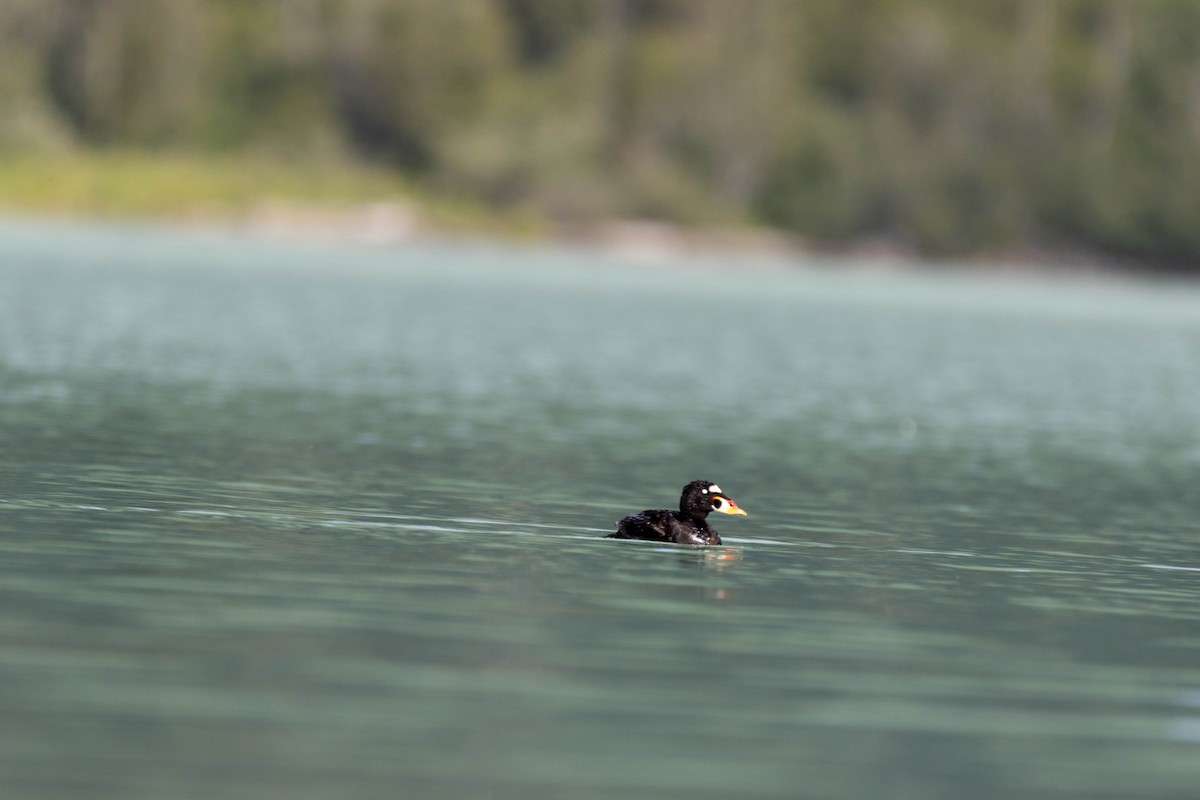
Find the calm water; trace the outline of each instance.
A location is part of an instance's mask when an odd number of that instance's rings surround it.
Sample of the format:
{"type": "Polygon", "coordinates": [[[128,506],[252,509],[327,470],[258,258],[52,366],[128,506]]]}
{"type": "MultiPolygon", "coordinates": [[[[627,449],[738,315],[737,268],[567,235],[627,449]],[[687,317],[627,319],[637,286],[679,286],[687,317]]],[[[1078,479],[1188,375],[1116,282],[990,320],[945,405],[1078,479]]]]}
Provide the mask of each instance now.
{"type": "Polygon", "coordinates": [[[627,267],[582,254],[477,248],[297,249],[216,238],[9,223],[0,228],[0,796],[7,798],[965,798],[1195,798],[1200,773],[1200,287],[930,275],[852,275],[804,265],[627,267]],[[684,482],[701,477],[718,481],[751,515],[718,523],[728,547],[700,550],[601,539],[621,514],[674,503],[684,482]]]}

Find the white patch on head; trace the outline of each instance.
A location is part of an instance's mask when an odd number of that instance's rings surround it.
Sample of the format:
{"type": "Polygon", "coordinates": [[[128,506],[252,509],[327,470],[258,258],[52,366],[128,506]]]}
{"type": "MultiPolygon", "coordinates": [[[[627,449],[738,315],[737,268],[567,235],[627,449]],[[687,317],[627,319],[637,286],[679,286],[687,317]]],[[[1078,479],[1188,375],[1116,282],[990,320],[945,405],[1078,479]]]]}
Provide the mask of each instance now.
{"type": "Polygon", "coordinates": [[[701,491],[701,493],[706,494],[708,494],[709,490],[708,488],[702,488],[701,491]]]}
{"type": "Polygon", "coordinates": [[[706,493],[710,491],[715,494],[723,494],[723,492],[719,486],[712,484],[708,489],[704,490],[706,493]]]}

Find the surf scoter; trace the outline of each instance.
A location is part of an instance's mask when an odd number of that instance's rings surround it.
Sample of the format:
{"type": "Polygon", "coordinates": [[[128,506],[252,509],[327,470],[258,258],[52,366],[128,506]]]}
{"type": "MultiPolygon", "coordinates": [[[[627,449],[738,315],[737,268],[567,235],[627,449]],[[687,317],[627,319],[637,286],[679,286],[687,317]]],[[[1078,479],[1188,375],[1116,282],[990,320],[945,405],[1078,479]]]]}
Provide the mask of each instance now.
{"type": "Polygon", "coordinates": [[[709,526],[706,519],[709,513],[714,511],[732,515],[747,515],[744,511],[715,484],[709,481],[697,480],[686,485],[682,491],[679,511],[660,509],[648,510],[627,516],[617,523],[618,529],[606,538],[639,539],[684,544],[707,545],[720,545],[722,541],[716,530],[709,526]]]}

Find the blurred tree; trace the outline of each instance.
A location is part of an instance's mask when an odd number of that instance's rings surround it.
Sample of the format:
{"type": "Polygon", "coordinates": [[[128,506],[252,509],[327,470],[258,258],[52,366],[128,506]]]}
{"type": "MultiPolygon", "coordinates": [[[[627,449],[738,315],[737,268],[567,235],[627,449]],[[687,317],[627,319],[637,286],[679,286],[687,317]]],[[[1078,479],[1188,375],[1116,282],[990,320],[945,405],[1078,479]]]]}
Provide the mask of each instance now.
{"type": "Polygon", "coordinates": [[[1108,0],[1097,8],[1094,91],[1088,112],[1087,135],[1092,145],[1102,151],[1109,151],[1115,140],[1117,122],[1124,100],[1129,78],[1133,9],[1129,0],[1108,0]]]}
{"type": "Polygon", "coordinates": [[[205,16],[201,0],[170,0],[149,4],[132,0],[77,0],[59,4],[60,23],[48,49],[50,95],[84,141],[96,144],[160,144],[179,136],[185,138],[199,99],[202,48],[205,38],[205,16]]]}
{"type": "Polygon", "coordinates": [[[365,153],[386,158],[399,166],[425,172],[437,167],[438,137],[456,125],[470,125],[501,77],[512,68],[514,57],[509,29],[498,5],[487,0],[408,0],[402,3],[362,0],[348,4],[338,62],[337,92],[340,106],[351,140],[365,153]]]}
{"type": "Polygon", "coordinates": [[[71,129],[59,116],[54,103],[45,91],[43,74],[46,51],[55,31],[54,9],[46,6],[39,0],[10,0],[0,4],[0,110],[0,151],[63,149],[71,145],[71,129]]]}
{"type": "Polygon", "coordinates": [[[590,26],[596,24],[597,12],[596,4],[581,0],[503,0],[503,5],[507,12],[515,32],[521,61],[525,65],[536,65],[552,63],[561,57],[590,26]]]}

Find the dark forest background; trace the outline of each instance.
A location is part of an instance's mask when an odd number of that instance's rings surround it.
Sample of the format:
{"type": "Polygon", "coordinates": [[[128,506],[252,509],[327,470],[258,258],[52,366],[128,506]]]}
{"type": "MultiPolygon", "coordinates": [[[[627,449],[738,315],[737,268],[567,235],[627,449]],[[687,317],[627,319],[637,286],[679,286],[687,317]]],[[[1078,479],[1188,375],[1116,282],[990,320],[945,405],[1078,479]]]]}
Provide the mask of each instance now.
{"type": "Polygon", "coordinates": [[[0,153],[6,158],[115,150],[271,160],[284,163],[362,163],[401,175],[430,193],[468,199],[498,213],[520,212],[567,224],[614,218],[654,219],[695,226],[763,225],[825,244],[886,240],[933,255],[990,253],[1025,247],[1076,248],[1200,270],[1200,2],[1160,0],[517,0],[4,0],[0,5],[0,153]]]}

